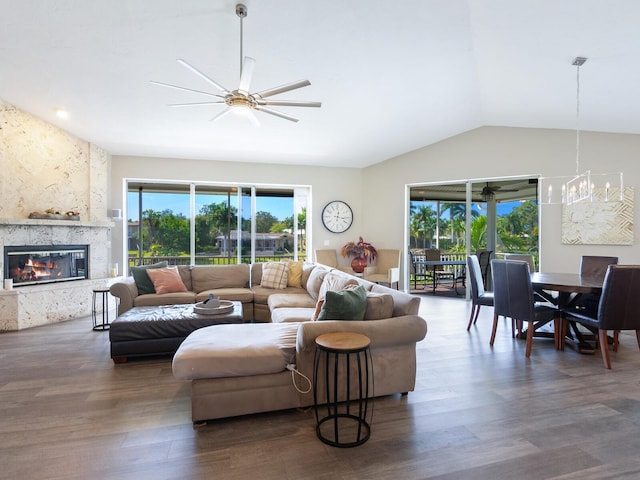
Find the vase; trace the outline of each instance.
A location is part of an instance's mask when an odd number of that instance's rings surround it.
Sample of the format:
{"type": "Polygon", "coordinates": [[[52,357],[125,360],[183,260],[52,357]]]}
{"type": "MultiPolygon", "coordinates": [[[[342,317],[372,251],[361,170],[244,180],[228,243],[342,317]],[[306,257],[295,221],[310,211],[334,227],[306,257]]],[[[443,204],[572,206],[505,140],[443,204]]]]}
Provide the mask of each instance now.
{"type": "Polygon", "coordinates": [[[358,257],[354,257],[351,263],[351,267],[354,272],[358,273],[362,273],[366,267],[367,265],[367,259],[362,256],[356,256],[358,257]]]}

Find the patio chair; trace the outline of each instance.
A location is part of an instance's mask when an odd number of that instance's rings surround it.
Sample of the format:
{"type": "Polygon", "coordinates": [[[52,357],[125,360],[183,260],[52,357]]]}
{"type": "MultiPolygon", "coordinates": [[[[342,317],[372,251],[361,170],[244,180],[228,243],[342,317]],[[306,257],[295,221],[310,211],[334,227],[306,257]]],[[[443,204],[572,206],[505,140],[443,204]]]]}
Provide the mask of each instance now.
{"type": "Polygon", "coordinates": [[[414,290],[417,289],[417,283],[418,279],[422,279],[426,281],[428,276],[426,267],[424,265],[416,263],[417,262],[424,259],[424,256],[415,253],[409,250],[410,264],[410,278],[413,277],[414,290]]]}
{"type": "MultiPolygon", "coordinates": [[[[597,311],[595,316],[573,309],[565,310],[566,318],[561,329],[564,333],[568,321],[577,322],[596,333],[597,343],[600,349],[605,368],[610,369],[611,365],[608,348],[607,330],[614,330],[613,345],[614,352],[618,350],[619,330],[636,330],[636,339],[640,349],[640,294],[640,266],[634,265],[609,265],[604,279],[603,288],[597,311]]],[[[560,349],[564,348],[564,336],[561,336],[560,349]]]]}
{"type": "Polygon", "coordinates": [[[499,316],[507,317],[512,319],[512,331],[514,327],[514,321],[517,322],[518,330],[521,331],[523,322],[528,322],[526,342],[525,356],[530,358],[534,331],[537,326],[554,320],[554,338],[556,348],[560,348],[560,332],[562,324],[561,319],[561,311],[550,304],[535,303],[528,263],[523,261],[507,260],[499,260],[493,259],[491,263],[491,267],[494,292],[494,317],[490,345],[493,346],[495,338],[499,316]]]}
{"type": "Polygon", "coordinates": [[[376,283],[386,283],[392,289],[395,282],[397,290],[399,288],[400,270],[400,250],[396,249],[377,249],[376,264],[370,267],[366,267],[364,273],[364,279],[376,283]]]}
{"type": "MultiPolygon", "coordinates": [[[[455,278],[454,272],[450,270],[445,270],[443,265],[438,265],[431,268],[431,271],[433,276],[432,280],[434,283],[434,288],[437,288],[438,283],[442,280],[451,280],[453,289],[455,286],[454,280],[455,278]]],[[[441,261],[441,249],[425,249],[425,257],[426,261],[441,261]]],[[[430,270],[427,266],[427,272],[430,270]]]]}
{"type": "Polygon", "coordinates": [[[475,324],[477,320],[479,312],[481,306],[493,306],[494,302],[494,297],[492,292],[485,292],[482,280],[480,267],[478,259],[476,255],[469,255],[467,258],[467,267],[471,292],[471,296],[472,306],[467,331],[470,330],[472,323],[475,324]]]}
{"type": "Polygon", "coordinates": [[[489,278],[490,262],[493,251],[487,250],[477,250],[476,253],[480,266],[482,276],[482,280],[485,288],[489,288],[488,280],[489,278]]]}

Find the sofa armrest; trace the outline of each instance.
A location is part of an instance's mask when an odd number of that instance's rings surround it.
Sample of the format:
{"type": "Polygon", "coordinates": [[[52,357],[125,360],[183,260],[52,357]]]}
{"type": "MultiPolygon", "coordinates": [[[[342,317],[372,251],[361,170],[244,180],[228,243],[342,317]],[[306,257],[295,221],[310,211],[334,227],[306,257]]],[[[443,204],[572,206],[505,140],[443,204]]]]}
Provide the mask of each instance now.
{"type": "Polygon", "coordinates": [[[427,325],[425,320],[417,315],[408,315],[406,316],[396,317],[378,320],[354,321],[336,320],[309,322],[302,323],[298,330],[296,348],[298,352],[316,351],[315,340],[320,334],[345,331],[364,334],[371,339],[371,348],[383,348],[389,346],[402,345],[416,343],[424,339],[427,332],[427,325]]]}
{"type": "Polygon", "coordinates": [[[120,315],[133,307],[135,298],[139,295],[138,290],[133,277],[126,277],[110,286],[110,294],[119,299],[118,306],[118,315],[120,315]]]}

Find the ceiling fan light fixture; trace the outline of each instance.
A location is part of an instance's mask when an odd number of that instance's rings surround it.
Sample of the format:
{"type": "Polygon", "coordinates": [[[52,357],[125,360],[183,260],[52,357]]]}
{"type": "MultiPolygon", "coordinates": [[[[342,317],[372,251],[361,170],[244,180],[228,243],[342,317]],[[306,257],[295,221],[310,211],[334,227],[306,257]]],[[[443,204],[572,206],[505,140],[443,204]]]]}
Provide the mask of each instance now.
{"type": "Polygon", "coordinates": [[[251,94],[250,89],[251,80],[255,64],[255,59],[243,55],[243,20],[247,15],[247,6],[240,3],[236,5],[235,12],[240,20],[240,77],[238,89],[228,90],[220,84],[198,69],[181,58],[176,61],[219,90],[223,94],[216,94],[161,82],[151,81],[155,85],[176,89],[193,93],[217,97],[217,100],[206,102],[184,103],[169,104],[173,107],[206,106],[217,104],[225,104],[227,109],[215,115],[211,120],[216,121],[222,118],[231,110],[237,113],[250,112],[249,116],[254,124],[259,124],[253,110],[259,111],[297,123],[298,119],[292,116],[270,108],[270,106],[299,107],[321,107],[321,102],[275,100],[265,98],[305,87],[311,84],[307,79],[282,85],[251,94]]]}

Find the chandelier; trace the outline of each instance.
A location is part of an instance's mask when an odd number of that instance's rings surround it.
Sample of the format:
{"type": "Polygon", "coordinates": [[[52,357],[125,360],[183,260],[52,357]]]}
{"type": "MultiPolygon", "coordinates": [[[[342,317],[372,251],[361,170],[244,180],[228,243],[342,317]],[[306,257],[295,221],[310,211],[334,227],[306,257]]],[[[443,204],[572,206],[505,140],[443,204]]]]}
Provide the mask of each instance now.
{"type": "Polygon", "coordinates": [[[576,57],[571,64],[576,67],[576,172],[574,176],[544,177],[540,178],[541,192],[540,204],[558,204],[569,205],[581,202],[611,202],[624,200],[623,172],[609,173],[593,173],[589,170],[580,173],[580,68],[588,59],[584,57],[576,57]]]}

